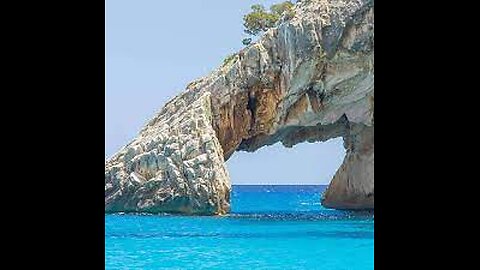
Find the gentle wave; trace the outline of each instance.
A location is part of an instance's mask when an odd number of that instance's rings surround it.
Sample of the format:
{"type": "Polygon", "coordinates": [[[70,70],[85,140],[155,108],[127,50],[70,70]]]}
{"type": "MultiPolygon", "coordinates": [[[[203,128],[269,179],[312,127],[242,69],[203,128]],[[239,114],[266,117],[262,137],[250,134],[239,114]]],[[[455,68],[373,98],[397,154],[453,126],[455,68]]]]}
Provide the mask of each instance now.
{"type": "Polygon", "coordinates": [[[321,203],[313,203],[301,202],[300,205],[321,205],[321,203]]]}
{"type": "Polygon", "coordinates": [[[373,231],[354,231],[350,232],[342,231],[332,231],[328,232],[314,231],[309,231],[305,232],[293,232],[271,233],[253,233],[249,232],[245,233],[164,233],[160,232],[156,233],[109,233],[105,234],[105,238],[134,238],[138,239],[159,238],[243,238],[241,239],[250,238],[279,238],[283,239],[288,238],[303,238],[307,237],[320,238],[340,238],[373,239],[374,235],[373,231]]]}
{"type": "MultiPolygon", "coordinates": [[[[327,211],[329,210],[321,212],[315,212],[311,211],[307,212],[266,212],[262,213],[256,212],[251,212],[233,213],[221,216],[193,216],[193,218],[223,218],[246,219],[258,219],[289,221],[300,220],[327,220],[362,219],[373,220],[374,216],[373,211],[335,211],[337,210],[327,211]]],[[[154,214],[150,213],[113,213],[111,214],[105,214],[105,216],[130,216],[135,217],[135,216],[176,217],[188,217],[192,218],[192,216],[181,215],[177,214],[161,213],[154,214]]]]}
{"type": "Polygon", "coordinates": [[[367,211],[357,212],[343,212],[333,211],[331,212],[311,212],[279,213],[233,213],[228,215],[228,217],[237,218],[246,218],[273,220],[290,221],[299,220],[297,221],[308,220],[333,220],[364,219],[373,220],[374,217],[372,212],[367,211]]]}

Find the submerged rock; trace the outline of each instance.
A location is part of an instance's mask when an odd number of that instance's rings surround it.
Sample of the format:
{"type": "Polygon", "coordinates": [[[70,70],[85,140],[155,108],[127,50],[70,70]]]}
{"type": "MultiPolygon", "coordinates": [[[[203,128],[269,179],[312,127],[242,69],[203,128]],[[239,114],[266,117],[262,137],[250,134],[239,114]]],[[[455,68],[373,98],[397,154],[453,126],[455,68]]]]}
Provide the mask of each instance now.
{"type": "Polygon", "coordinates": [[[155,117],[147,124],[136,138],[105,163],[105,212],[167,212],[191,214],[224,214],[229,212],[230,190],[231,186],[225,162],[235,151],[253,151],[280,141],[287,147],[303,142],[325,141],[337,137],[343,136],[347,153],[344,161],[334,177],[322,201],[325,206],[343,209],[374,209],[373,182],[373,148],[374,64],[373,29],[374,23],[373,0],[310,0],[297,3],[293,17],[266,32],[259,40],[245,48],[229,61],[209,75],[190,83],[185,91],[167,103],[155,117]]]}

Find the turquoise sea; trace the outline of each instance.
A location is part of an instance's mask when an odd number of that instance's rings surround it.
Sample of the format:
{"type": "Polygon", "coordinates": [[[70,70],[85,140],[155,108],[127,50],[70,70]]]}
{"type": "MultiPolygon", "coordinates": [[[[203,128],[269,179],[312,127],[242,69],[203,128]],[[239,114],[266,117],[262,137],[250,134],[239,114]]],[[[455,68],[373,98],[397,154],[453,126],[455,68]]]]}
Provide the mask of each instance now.
{"type": "Polygon", "coordinates": [[[229,216],[219,217],[196,217],[165,215],[105,215],[105,269],[112,269],[308,269],[339,270],[374,269],[374,212],[354,212],[325,209],[320,204],[320,196],[327,186],[264,186],[233,186],[231,200],[232,212],[229,216]]]}

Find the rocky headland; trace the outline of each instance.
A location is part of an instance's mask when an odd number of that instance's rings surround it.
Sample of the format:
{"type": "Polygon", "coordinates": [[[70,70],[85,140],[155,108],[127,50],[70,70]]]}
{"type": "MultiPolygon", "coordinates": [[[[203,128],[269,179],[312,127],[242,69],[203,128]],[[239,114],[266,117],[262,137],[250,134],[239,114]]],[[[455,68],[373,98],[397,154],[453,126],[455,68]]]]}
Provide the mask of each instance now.
{"type": "Polygon", "coordinates": [[[292,18],[283,18],[279,25],[269,30],[258,40],[237,53],[223,65],[207,76],[191,82],[183,92],[168,102],[140,132],[138,136],[105,162],[105,212],[143,212],[156,213],[163,212],[202,215],[225,214],[229,212],[231,184],[225,162],[235,151],[254,151],[265,146],[280,142],[288,148],[298,143],[324,141],[337,137],[343,137],[346,150],[345,159],[332,180],[322,200],[323,206],[341,209],[374,209],[374,0],[305,0],[296,4],[292,18]]]}

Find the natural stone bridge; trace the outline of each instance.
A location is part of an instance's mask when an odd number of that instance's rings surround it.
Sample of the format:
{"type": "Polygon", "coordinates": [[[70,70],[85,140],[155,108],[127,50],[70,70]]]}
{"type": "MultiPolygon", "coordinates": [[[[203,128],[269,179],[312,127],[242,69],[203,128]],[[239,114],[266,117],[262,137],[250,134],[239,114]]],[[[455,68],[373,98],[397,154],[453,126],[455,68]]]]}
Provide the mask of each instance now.
{"type": "Polygon", "coordinates": [[[323,206],[341,209],[374,209],[374,133],[373,116],[374,94],[374,7],[373,0],[305,0],[296,4],[294,18],[285,19],[275,28],[268,30],[259,40],[237,53],[233,59],[207,76],[190,83],[185,91],[167,103],[161,110],[143,129],[137,137],[107,161],[105,165],[105,212],[165,212],[191,214],[224,214],[229,212],[231,186],[225,162],[235,151],[254,151],[264,146],[280,142],[287,147],[306,141],[311,142],[324,141],[337,137],[343,137],[346,154],[343,163],[336,173],[322,200],[323,206]]]}

